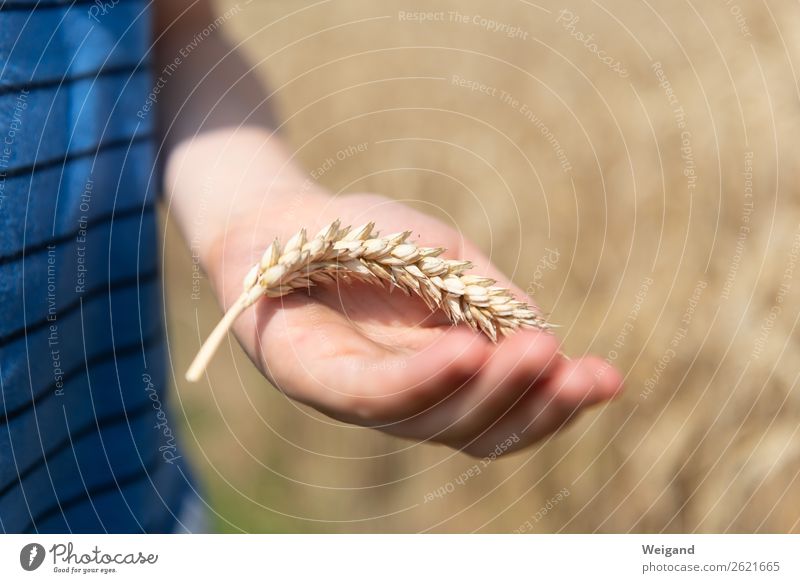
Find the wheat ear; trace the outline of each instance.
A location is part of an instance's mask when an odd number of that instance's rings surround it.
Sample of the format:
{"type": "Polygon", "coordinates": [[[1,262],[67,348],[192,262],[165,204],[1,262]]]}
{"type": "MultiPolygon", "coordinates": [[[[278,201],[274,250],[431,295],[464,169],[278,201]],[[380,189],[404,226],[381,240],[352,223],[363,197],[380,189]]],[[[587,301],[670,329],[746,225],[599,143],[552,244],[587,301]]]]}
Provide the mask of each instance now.
{"type": "Polygon", "coordinates": [[[403,292],[421,297],[429,308],[442,310],[453,323],[464,323],[484,333],[495,343],[499,333],[505,335],[523,327],[546,329],[550,327],[539,313],[529,305],[513,297],[509,290],[496,286],[493,279],[463,273],[472,266],[470,262],[440,258],[444,248],[419,247],[407,242],[411,232],[407,231],[381,237],[374,229],[374,222],[354,229],[342,226],[338,220],[323,228],[314,238],[308,239],[304,229],[290,238],[283,249],[277,239],[267,248],[261,259],[246,275],[243,282],[243,292],[227,312],[198,352],[186,375],[187,381],[197,381],[203,373],[214,353],[237,317],[262,296],[279,297],[300,289],[342,278],[399,287],[403,292]]]}

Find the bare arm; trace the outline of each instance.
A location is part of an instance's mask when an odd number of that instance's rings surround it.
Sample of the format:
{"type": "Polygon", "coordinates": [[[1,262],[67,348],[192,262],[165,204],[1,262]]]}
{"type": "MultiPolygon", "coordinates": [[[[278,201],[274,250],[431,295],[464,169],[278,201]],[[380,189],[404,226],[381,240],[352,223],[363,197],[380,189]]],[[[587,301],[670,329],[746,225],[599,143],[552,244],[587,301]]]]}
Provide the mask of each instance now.
{"type": "MultiPolygon", "coordinates": [[[[556,337],[539,331],[522,331],[496,345],[463,326],[450,326],[419,301],[357,284],[316,288],[312,296],[297,292],[279,300],[261,300],[238,320],[234,330],[245,351],[268,378],[290,396],[341,420],[373,427],[403,437],[440,442],[475,455],[486,455],[502,443],[513,443],[507,452],[528,445],[564,425],[579,410],[612,397],[620,388],[620,376],[602,360],[591,357],[569,361],[560,354],[556,337]]],[[[225,308],[240,294],[243,276],[275,236],[285,239],[303,226],[315,229],[339,217],[347,224],[375,221],[384,233],[410,229],[421,235],[420,245],[449,247],[453,257],[468,257],[505,287],[515,288],[477,248],[452,228],[397,202],[372,194],[333,196],[307,180],[276,133],[267,93],[242,58],[223,41],[218,30],[193,46],[194,37],[216,19],[206,0],[158,0],[157,5],[158,66],[160,71],[180,57],[159,97],[166,195],[170,209],[187,238],[197,242],[203,265],[225,308]]]]}
{"type": "MultiPolygon", "coordinates": [[[[155,31],[156,43],[156,75],[162,75],[166,82],[158,98],[158,117],[166,188],[173,213],[188,240],[199,240],[203,254],[223,232],[226,219],[235,220],[238,209],[250,209],[254,203],[269,204],[279,203],[302,187],[306,175],[293,164],[277,132],[271,99],[255,71],[223,37],[217,14],[212,11],[209,0],[163,0],[156,3],[155,31]],[[211,35],[198,37],[198,32],[213,27],[211,35]]],[[[313,188],[312,196],[323,196],[321,189],[313,188]]]]}

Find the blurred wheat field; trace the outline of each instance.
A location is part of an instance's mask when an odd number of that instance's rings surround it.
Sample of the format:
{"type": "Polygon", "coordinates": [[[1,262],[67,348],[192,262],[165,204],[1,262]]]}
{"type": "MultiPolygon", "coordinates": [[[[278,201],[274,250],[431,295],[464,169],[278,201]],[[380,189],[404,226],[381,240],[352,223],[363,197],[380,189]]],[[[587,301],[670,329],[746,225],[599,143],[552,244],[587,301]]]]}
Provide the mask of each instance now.
{"type": "MultiPolygon", "coordinates": [[[[800,133],[800,5],[792,1],[671,3],[576,0],[565,6],[516,1],[380,2],[340,0],[324,2],[255,2],[242,5],[224,28],[270,83],[285,137],[300,163],[333,192],[375,191],[397,198],[450,222],[476,242],[559,323],[567,354],[597,353],[625,373],[625,396],[585,415],[564,431],[526,451],[485,464],[442,447],[416,444],[335,422],[282,396],[257,374],[237,345],[226,343],[209,370],[210,383],[188,385],[181,378],[194,352],[221,313],[170,218],[163,221],[166,311],[175,384],[173,415],[181,420],[183,440],[208,499],[215,529],[234,532],[629,532],[777,532],[800,531],[800,414],[798,322],[800,315],[800,218],[798,140],[800,133]],[[440,20],[418,22],[408,13],[441,11],[440,20]]],[[[222,13],[236,4],[228,0],[217,5],[222,13]]]]}

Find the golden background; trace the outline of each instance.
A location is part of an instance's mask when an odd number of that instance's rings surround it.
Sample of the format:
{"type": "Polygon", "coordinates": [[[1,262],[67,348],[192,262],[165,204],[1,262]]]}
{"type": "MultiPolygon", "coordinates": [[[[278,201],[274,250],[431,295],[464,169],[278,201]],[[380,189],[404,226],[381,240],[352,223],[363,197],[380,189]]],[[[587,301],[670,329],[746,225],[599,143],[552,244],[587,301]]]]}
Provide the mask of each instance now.
{"type": "MultiPolygon", "coordinates": [[[[204,280],[198,299],[192,299],[193,262],[172,222],[164,223],[168,331],[176,386],[172,409],[208,500],[213,528],[224,531],[339,532],[561,532],[800,531],[798,346],[800,221],[798,200],[800,5],[789,0],[685,2],[611,1],[558,4],[526,2],[256,1],[241,6],[223,29],[268,80],[287,141],[301,164],[309,170],[327,166],[318,181],[336,192],[375,191],[406,201],[450,221],[484,248],[558,322],[567,354],[598,353],[623,370],[627,389],[623,398],[587,413],[565,431],[521,453],[486,464],[438,446],[415,444],[335,422],[286,399],[259,376],[236,345],[225,345],[210,367],[211,384],[188,385],[181,378],[192,355],[221,313],[204,280]],[[414,22],[400,13],[441,11],[442,21],[414,22]],[[481,472],[459,480],[476,462],[481,472]]],[[[218,4],[220,13],[236,5],[228,0],[218,4]]]]}

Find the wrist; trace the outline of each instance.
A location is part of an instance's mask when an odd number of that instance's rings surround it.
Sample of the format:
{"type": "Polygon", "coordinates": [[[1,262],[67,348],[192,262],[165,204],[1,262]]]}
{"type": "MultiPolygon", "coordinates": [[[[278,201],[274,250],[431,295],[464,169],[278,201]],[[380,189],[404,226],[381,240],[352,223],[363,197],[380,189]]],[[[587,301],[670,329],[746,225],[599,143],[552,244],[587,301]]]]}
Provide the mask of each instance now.
{"type": "Polygon", "coordinates": [[[332,202],[336,199],[321,188],[304,182],[298,187],[264,194],[264,190],[238,194],[242,202],[226,216],[209,218],[204,239],[193,245],[202,267],[224,306],[229,306],[241,292],[241,281],[245,274],[260,258],[266,248],[276,237],[284,242],[301,228],[305,227],[312,231],[331,210],[332,202]]]}
{"type": "Polygon", "coordinates": [[[174,216],[186,239],[205,267],[210,252],[230,229],[245,229],[247,225],[290,223],[303,220],[303,213],[323,204],[330,195],[293,162],[292,156],[277,136],[264,128],[222,128],[200,134],[174,147],[165,160],[164,186],[168,205],[168,212],[174,216]]]}

